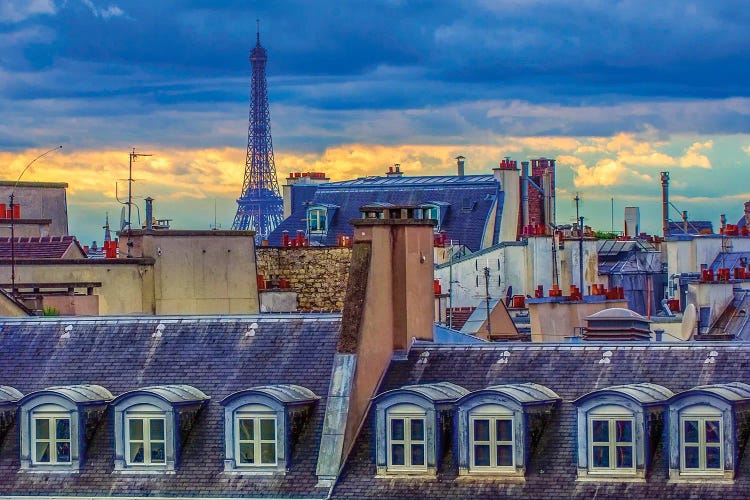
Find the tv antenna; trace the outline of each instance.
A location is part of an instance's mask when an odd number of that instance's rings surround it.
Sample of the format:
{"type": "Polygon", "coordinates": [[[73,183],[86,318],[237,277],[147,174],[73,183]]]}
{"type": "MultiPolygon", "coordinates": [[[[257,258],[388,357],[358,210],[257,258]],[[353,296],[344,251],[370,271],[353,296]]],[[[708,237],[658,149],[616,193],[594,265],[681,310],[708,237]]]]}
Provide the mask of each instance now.
{"type": "MultiPolygon", "coordinates": [[[[127,214],[127,221],[123,220],[125,218],[121,217],[121,232],[127,225],[127,258],[132,258],[132,248],[133,244],[130,235],[132,228],[132,208],[133,204],[132,199],[132,183],[136,181],[132,176],[133,163],[141,156],[153,156],[152,154],[136,153],[135,147],[129,154],[129,175],[127,179],[128,183],[128,199],[124,202],[120,200],[117,194],[117,184],[116,187],[116,198],[118,202],[128,207],[127,214]]],[[[123,216],[124,216],[124,206],[123,208],[123,216]]],[[[140,219],[140,212],[139,214],[139,221],[140,219]]]]}

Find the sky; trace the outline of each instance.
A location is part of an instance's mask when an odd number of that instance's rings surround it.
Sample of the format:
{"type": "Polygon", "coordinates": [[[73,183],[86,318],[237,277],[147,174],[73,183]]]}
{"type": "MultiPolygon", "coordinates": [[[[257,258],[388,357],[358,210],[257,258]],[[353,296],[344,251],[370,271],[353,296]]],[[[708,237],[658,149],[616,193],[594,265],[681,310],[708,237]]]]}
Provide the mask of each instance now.
{"type": "Polygon", "coordinates": [[[409,175],[453,175],[456,155],[467,157],[466,174],[488,173],[506,156],[520,161],[540,157],[557,158],[557,224],[573,222],[575,194],[582,198],[581,215],[597,230],[622,230],[624,206],[640,206],[642,230],[658,234],[661,226],[661,171],[670,171],[670,200],[693,219],[712,221],[717,229],[722,212],[735,223],[750,197],[750,11],[740,2],[693,1],[501,0],[444,1],[372,0],[365,1],[1,0],[0,11],[0,179],[15,180],[32,158],[60,144],[63,148],[36,161],[21,180],[67,182],[70,229],[84,243],[102,240],[105,214],[117,225],[121,208],[115,195],[125,192],[130,149],[154,155],[139,158],[134,165],[134,195],[143,210],[143,197],[155,197],[155,216],[173,219],[174,229],[230,228],[242,186],[247,141],[250,55],[259,18],[261,42],[268,52],[267,74],[274,150],[280,183],[293,171],[325,171],[333,181],[383,173],[395,162],[409,175]]]}

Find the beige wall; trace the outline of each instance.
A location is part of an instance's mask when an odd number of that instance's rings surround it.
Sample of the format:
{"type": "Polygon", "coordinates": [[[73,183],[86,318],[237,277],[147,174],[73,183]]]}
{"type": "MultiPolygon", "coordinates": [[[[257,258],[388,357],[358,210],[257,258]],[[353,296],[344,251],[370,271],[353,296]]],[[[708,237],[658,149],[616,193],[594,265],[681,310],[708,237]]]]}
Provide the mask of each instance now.
{"type": "MultiPolygon", "coordinates": [[[[15,197],[14,203],[20,205],[20,215],[22,219],[51,219],[48,235],[53,236],[68,235],[68,223],[66,193],[67,183],[20,182],[14,189],[15,182],[9,181],[0,181],[0,203],[7,204],[9,195],[12,191],[15,197]]],[[[22,236],[38,236],[41,234],[25,234],[22,236]]]]}
{"type": "Polygon", "coordinates": [[[700,318],[700,308],[707,306],[711,308],[709,325],[701,325],[701,327],[709,327],[716,321],[733,299],[734,295],[733,289],[735,285],[731,283],[723,282],[712,282],[706,283],[696,282],[688,285],[687,304],[693,304],[698,312],[698,318],[700,318]]]}
{"type": "Polygon", "coordinates": [[[527,300],[529,310],[532,342],[563,342],[565,338],[573,335],[575,327],[587,326],[584,318],[599,311],[610,308],[627,308],[627,300],[613,300],[598,302],[539,302],[535,303],[527,300]]]}

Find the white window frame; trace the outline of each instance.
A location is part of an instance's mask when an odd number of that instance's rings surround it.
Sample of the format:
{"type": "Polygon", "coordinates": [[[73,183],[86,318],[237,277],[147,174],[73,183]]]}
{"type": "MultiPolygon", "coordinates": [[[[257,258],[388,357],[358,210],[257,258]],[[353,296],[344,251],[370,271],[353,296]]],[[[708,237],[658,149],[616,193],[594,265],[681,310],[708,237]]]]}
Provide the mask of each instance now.
{"type": "Polygon", "coordinates": [[[387,430],[387,471],[403,471],[407,472],[414,471],[422,472],[427,471],[427,416],[425,411],[416,405],[411,405],[405,404],[389,409],[386,420],[387,430]],[[404,447],[404,464],[393,465],[392,456],[392,445],[401,443],[404,447]],[[392,436],[392,420],[404,420],[404,440],[394,440],[392,436]],[[413,440],[411,434],[411,422],[414,420],[421,420],[423,428],[423,438],[420,440],[413,440]],[[412,465],[412,445],[417,445],[421,444],[423,451],[423,465],[412,465]]]}
{"type": "Polygon", "coordinates": [[[515,472],[517,467],[516,458],[516,437],[515,420],[513,412],[509,409],[498,405],[483,405],[474,410],[469,413],[469,424],[468,428],[469,438],[469,472],[497,471],[502,472],[515,472]],[[490,466],[475,465],[475,445],[488,445],[490,448],[490,466]],[[474,422],[477,420],[489,420],[489,441],[483,441],[479,442],[476,440],[474,422]],[[497,446],[506,445],[511,446],[511,453],[512,461],[511,465],[507,465],[501,466],[497,464],[497,446]],[[496,434],[497,424],[499,420],[510,421],[511,425],[511,439],[508,441],[499,441],[496,434]]]}
{"type": "Polygon", "coordinates": [[[58,411],[56,412],[33,411],[31,417],[31,448],[30,452],[32,465],[40,466],[72,465],[73,439],[72,419],[70,413],[58,411]],[[50,461],[39,461],[37,454],[37,443],[44,442],[49,444],[50,452],[50,461]],[[58,439],[56,435],[57,422],[61,420],[68,420],[69,439],[58,439]],[[57,455],[57,444],[61,442],[67,442],[69,447],[69,459],[66,461],[59,461],[57,455]],[[37,421],[47,420],[50,438],[44,439],[37,438],[37,421]]]}
{"type": "Polygon", "coordinates": [[[587,427],[589,436],[587,444],[588,462],[588,471],[593,474],[630,475],[636,475],[636,450],[636,423],[634,415],[619,407],[613,407],[622,410],[618,412],[611,407],[592,412],[588,416],[587,427]],[[594,465],[594,446],[607,446],[609,453],[609,467],[598,467],[594,465]],[[608,423],[608,434],[609,440],[605,442],[594,441],[593,432],[594,421],[604,421],[608,423]],[[616,425],[618,421],[629,422],[631,427],[631,441],[616,441],[616,425]],[[629,446],[631,450],[631,467],[617,467],[617,448],[629,446]]]}
{"type": "Polygon", "coordinates": [[[428,220],[435,220],[436,223],[434,228],[436,232],[439,231],[441,224],[441,207],[437,205],[431,204],[426,204],[421,207],[423,211],[424,218],[428,220]],[[434,213],[435,217],[430,216],[434,213]]]}
{"type": "Polygon", "coordinates": [[[235,438],[234,449],[236,460],[236,467],[241,468],[262,468],[274,467],[278,466],[279,448],[278,430],[279,432],[278,420],[275,413],[269,408],[261,407],[261,409],[254,408],[261,405],[252,405],[252,407],[246,407],[241,411],[234,412],[234,434],[235,438]],[[240,437],[240,420],[253,420],[253,435],[255,439],[251,440],[242,440],[240,437]],[[261,436],[261,420],[273,420],[274,436],[273,440],[264,440],[261,436]],[[240,450],[243,443],[253,443],[253,455],[254,459],[253,463],[245,463],[241,461],[241,455],[240,450]],[[262,444],[274,443],[274,458],[273,462],[262,462],[262,444]]]}
{"type": "Polygon", "coordinates": [[[702,406],[698,407],[692,407],[680,413],[679,423],[680,467],[680,475],[717,475],[721,476],[725,474],[724,465],[724,420],[721,412],[708,406],[702,406]],[[686,421],[698,421],[699,443],[690,443],[689,446],[694,447],[697,445],[699,453],[699,468],[686,468],[685,463],[685,449],[686,447],[684,425],[686,421]],[[705,423],[708,421],[719,421],[719,443],[706,443],[705,438],[705,423]],[[706,468],[706,447],[719,447],[720,457],[719,468],[706,468]]]}
{"type": "Polygon", "coordinates": [[[124,453],[126,466],[133,467],[165,467],[167,463],[167,428],[166,415],[162,413],[152,412],[128,412],[125,417],[125,430],[124,428],[125,442],[124,453]],[[130,434],[130,423],[134,420],[143,420],[143,440],[132,440],[130,434]],[[161,420],[163,431],[163,438],[160,440],[152,440],[150,432],[151,422],[156,420],[161,420]],[[135,442],[143,443],[143,462],[134,462],[131,458],[131,444],[135,442]],[[163,444],[164,456],[163,460],[158,462],[152,461],[151,454],[151,448],[154,443],[159,443],[163,444]]]}
{"type": "Polygon", "coordinates": [[[307,211],[306,218],[306,222],[309,234],[325,234],[328,230],[328,209],[321,207],[310,207],[307,211]],[[316,223],[317,228],[313,230],[311,222],[313,219],[316,223]],[[321,229],[321,217],[324,223],[321,229]]]}

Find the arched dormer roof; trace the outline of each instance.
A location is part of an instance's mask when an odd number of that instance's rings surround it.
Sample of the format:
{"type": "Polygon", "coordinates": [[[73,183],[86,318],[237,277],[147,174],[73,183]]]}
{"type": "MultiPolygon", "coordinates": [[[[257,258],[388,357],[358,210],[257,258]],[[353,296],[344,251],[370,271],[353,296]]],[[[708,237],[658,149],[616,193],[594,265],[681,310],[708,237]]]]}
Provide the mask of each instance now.
{"type": "Polygon", "coordinates": [[[590,392],[580,397],[573,401],[574,405],[579,405],[592,398],[613,395],[625,397],[642,406],[646,406],[664,403],[675,395],[670,389],[653,383],[635,383],[608,387],[595,391],[590,392]]]}
{"type": "Polygon", "coordinates": [[[22,393],[14,388],[13,387],[0,385],[0,406],[7,404],[12,404],[17,402],[24,397],[22,393]]]}
{"type": "Polygon", "coordinates": [[[730,404],[743,403],[750,402],[750,385],[742,382],[732,382],[728,383],[698,386],[674,395],[670,400],[670,402],[694,395],[704,395],[718,398],[730,404]]]}
{"type": "Polygon", "coordinates": [[[436,383],[411,385],[387,391],[377,396],[374,400],[381,401],[398,394],[408,394],[417,396],[425,399],[434,404],[439,404],[452,403],[469,393],[467,389],[449,382],[440,382],[436,383]]]}
{"type": "Polygon", "coordinates": [[[548,388],[539,384],[531,383],[522,383],[518,384],[507,384],[490,386],[480,390],[471,392],[460,399],[458,405],[467,400],[477,397],[486,396],[504,398],[510,399],[522,406],[528,405],[545,404],[552,404],[560,401],[560,398],[555,392],[548,388]]]}
{"type": "Polygon", "coordinates": [[[19,400],[19,404],[24,404],[32,399],[42,396],[48,395],[53,396],[59,396],[76,405],[101,404],[109,402],[113,400],[113,395],[105,388],[98,385],[82,384],[80,385],[58,386],[48,388],[30,393],[19,400]]]}
{"type": "Polygon", "coordinates": [[[124,393],[115,398],[114,403],[117,404],[123,400],[135,396],[152,396],[162,400],[172,405],[177,405],[201,403],[209,400],[210,398],[200,390],[188,385],[163,385],[142,388],[124,393]]]}
{"type": "Polygon", "coordinates": [[[310,390],[302,386],[291,384],[276,384],[274,385],[258,386],[231,394],[222,400],[221,404],[225,406],[238,398],[243,398],[247,396],[265,396],[271,398],[281,404],[286,405],[296,405],[313,403],[321,398],[310,390]]]}

